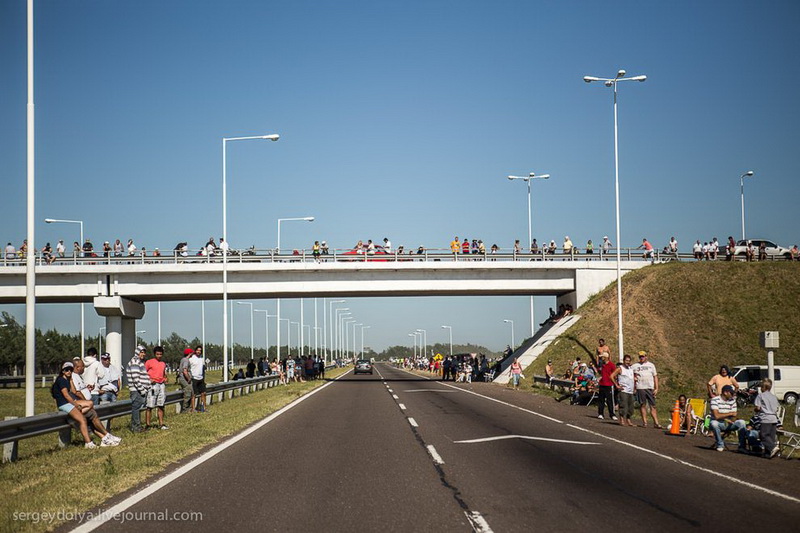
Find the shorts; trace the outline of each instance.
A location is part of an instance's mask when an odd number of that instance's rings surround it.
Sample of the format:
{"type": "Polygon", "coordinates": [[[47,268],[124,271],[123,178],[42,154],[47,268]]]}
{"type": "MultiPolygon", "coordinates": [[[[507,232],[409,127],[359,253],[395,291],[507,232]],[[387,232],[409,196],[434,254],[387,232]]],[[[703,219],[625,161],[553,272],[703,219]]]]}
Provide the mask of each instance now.
{"type": "Polygon", "coordinates": [[[164,407],[166,396],[166,388],[164,383],[153,383],[152,386],[148,392],[146,398],[146,407],[150,409],[156,407],[164,407]]]}
{"type": "Polygon", "coordinates": [[[653,393],[653,389],[636,389],[636,395],[637,401],[640,405],[645,406],[649,404],[655,408],[656,402],[655,397],[653,393]]]}
{"type": "Polygon", "coordinates": [[[58,407],[58,410],[63,412],[66,413],[70,413],[75,407],[72,403],[66,403],[58,407]]]}
{"type": "Polygon", "coordinates": [[[192,378],[192,388],[194,395],[204,394],[206,391],[206,384],[204,379],[196,379],[192,378]]]}

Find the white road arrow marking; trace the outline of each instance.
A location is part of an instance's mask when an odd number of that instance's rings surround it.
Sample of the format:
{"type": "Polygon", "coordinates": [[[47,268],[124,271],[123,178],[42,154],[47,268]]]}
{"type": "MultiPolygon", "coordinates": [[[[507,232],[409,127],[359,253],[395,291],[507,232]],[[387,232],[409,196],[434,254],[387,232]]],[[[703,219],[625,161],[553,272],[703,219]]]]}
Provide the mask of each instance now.
{"type": "Polygon", "coordinates": [[[501,436],[491,437],[477,439],[454,441],[454,443],[463,444],[481,443],[501,440],[512,439],[534,440],[552,442],[583,445],[599,445],[602,443],[594,442],[574,441],[531,436],[517,435],[505,435],[501,436]]]}

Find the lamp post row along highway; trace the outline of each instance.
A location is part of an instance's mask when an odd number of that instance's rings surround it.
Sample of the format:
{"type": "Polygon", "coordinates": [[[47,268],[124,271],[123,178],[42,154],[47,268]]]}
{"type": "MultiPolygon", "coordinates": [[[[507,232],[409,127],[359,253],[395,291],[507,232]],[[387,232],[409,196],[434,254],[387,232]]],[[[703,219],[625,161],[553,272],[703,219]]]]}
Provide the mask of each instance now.
{"type": "MultiPolygon", "coordinates": [[[[316,219],[312,216],[308,216],[304,217],[299,217],[277,218],[277,233],[276,252],[279,256],[281,247],[281,224],[285,221],[301,221],[312,222],[316,219]]],[[[281,316],[281,298],[276,298],[276,311],[278,319],[278,324],[280,324],[281,316]]],[[[279,326],[278,328],[277,335],[277,356],[280,361],[281,330],[279,326]]],[[[301,300],[301,313],[302,311],[302,298],[301,300]]]]}
{"type": "Polygon", "coordinates": [[[614,130],[615,179],[616,245],[617,292],[618,308],[618,357],[621,363],[623,359],[624,349],[622,302],[621,270],[620,265],[621,259],[620,234],[619,178],[618,133],[617,90],[618,82],[629,81],[644,82],[648,78],[644,75],[640,75],[626,78],[626,70],[619,70],[617,74],[614,78],[602,78],[591,76],[584,76],[585,83],[601,82],[607,87],[613,88],[614,130]]]}

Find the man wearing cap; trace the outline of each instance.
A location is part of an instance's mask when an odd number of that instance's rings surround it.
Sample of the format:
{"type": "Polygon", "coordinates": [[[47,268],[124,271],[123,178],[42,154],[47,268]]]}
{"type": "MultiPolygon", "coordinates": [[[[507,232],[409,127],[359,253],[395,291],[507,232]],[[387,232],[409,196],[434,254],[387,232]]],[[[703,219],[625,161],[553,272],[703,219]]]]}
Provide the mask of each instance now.
{"type": "Polygon", "coordinates": [[[97,383],[99,390],[99,400],[100,404],[111,403],[117,401],[117,395],[121,387],[121,374],[118,368],[111,364],[111,358],[110,353],[106,352],[102,354],[100,359],[101,367],[98,371],[98,379],[97,383]]]}
{"type": "Polygon", "coordinates": [[[195,351],[187,347],[184,351],[183,356],[179,362],[178,373],[178,383],[180,386],[183,393],[183,399],[181,403],[181,413],[191,409],[192,388],[189,358],[195,351]]]}
{"type": "Polygon", "coordinates": [[[161,430],[167,430],[168,426],[164,422],[164,409],[166,397],[166,383],[167,379],[166,368],[166,363],[163,359],[163,347],[157,346],[153,348],[154,353],[154,357],[145,362],[145,369],[150,380],[150,388],[147,395],[146,402],[147,410],[145,416],[145,423],[146,427],[150,427],[151,419],[151,413],[153,408],[157,408],[158,426],[161,430]]]}
{"type": "Polygon", "coordinates": [[[639,362],[632,366],[634,374],[636,396],[639,403],[643,423],[643,427],[647,428],[647,422],[646,415],[648,404],[655,429],[661,429],[662,427],[658,421],[656,407],[656,398],[658,391],[658,378],[656,368],[653,363],[648,361],[648,355],[646,351],[639,351],[639,362]]]}
{"type": "Polygon", "coordinates": [[[734,393],[734,388],[729,385],[725,385],[722,389],[720,394],[712,398],[710,404],[711,418],[710,427],[713,433],[715,440],[714,446],[717,451],[721,452],[725,450],[724,440],[722,436],[722,432],[729,433],[735,430],[738,432],[740,450],[746,450],[745,441],[747,435],[746,424],[745,420],[737,419],[737,408],[734,393]]]}
{"type": "Polygon", "coordinates": [[[145,368],[144,361],[146,354],[146,350],[143,346],[139,345],[135,354],[128,363],[126,370],[127,378],[131,401],[131,430],[134,434],[147,430],[141,426],[140,410],[145,406],[147,394],[150,388],[150,379],[145,368]]]}

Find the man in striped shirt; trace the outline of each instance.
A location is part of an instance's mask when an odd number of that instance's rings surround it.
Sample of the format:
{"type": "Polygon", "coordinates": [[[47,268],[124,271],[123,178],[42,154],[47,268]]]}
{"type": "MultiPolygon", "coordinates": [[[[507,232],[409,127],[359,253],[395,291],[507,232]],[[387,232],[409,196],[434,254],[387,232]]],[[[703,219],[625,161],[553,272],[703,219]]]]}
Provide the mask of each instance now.
{"type": "Polygon", "coordinates": [[[142,345],[138,345],[136,354],[132,357],[127,366],[126,370],[128,386],[130,391],[131,404],[131,432],[138,433],[146,430],[141,426],[140,411],[145,405],[148,392],[151,386],[150,379],[144,365],[144,360],[146,356],[146,350],[142,345]]]}
{"type": "Polygon", "coordinates": [[[746,429],[746,422],[741,419],[737,419],[737,408],[734,393],[734,388],[729,385],[725,385],[722,389],[719,395],[715,396],[711,399],[710,407],[712,419],[710,424],[715,440],[714,446],[717,451],[721,452],[725,450],[724,440],[722,434],[723,432],[727,434],[735,430],[738,432],[739,442],[739,451],[746,450],[745,441],[747,432],[746,429]]]}

